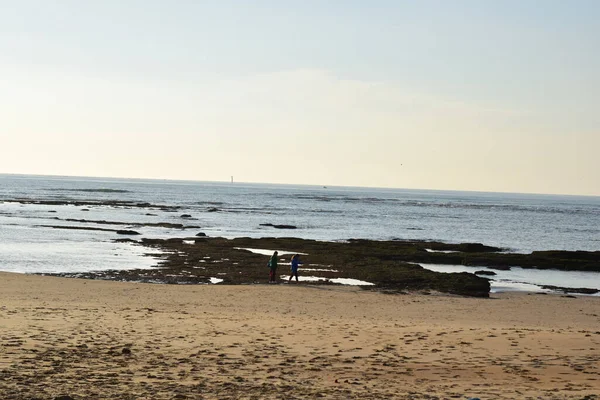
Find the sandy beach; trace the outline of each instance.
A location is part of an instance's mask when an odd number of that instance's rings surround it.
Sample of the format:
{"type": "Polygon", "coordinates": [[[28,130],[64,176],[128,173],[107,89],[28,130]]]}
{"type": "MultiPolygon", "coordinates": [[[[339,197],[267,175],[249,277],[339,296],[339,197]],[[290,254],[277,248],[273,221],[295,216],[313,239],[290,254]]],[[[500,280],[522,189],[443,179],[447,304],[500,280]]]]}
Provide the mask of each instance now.
{"type": "Polygon", "coordinates": [[[0,273],[0,399],[299,399],[320,398],[343,399],[469,399],[600,399],[600,298],[516,293],[493,295],[485,299],[436,294],[391,295],[338,286],[315,286],[300,284],[223,286],[215,285],[167,285],[112,282],[0,273]]]}

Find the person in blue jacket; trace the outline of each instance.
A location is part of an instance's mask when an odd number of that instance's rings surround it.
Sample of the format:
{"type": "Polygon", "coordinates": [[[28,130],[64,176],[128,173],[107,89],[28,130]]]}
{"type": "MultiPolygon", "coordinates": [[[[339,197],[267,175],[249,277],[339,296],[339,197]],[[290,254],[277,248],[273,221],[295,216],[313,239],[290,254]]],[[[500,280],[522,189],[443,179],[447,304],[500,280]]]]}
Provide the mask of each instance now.
{"type": "Polygon", "coordinates": [[[298,276],[298,268],[300,263],[299,260],[299,256],[300,255],[296,254],[291,258],[291,264],[290,262],[291,269],[291,273],[289,278],[289,282],[291,282],[294,275],[297,283],[299,281],[298,276]]]}

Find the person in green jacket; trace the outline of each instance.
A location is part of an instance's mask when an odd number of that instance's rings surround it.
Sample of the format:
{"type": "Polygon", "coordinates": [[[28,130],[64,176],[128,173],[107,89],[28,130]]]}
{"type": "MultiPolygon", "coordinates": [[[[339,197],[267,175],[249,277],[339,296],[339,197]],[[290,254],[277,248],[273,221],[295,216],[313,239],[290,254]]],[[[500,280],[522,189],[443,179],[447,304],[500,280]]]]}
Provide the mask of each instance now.
{"type": "Polygon", "coordinates": [[[276,272],[278,264],[278,253],[276,250],[271,257],[268,263],[269,269],[270,270],[269,277],[269,283],[276,283],[276,272]]]}

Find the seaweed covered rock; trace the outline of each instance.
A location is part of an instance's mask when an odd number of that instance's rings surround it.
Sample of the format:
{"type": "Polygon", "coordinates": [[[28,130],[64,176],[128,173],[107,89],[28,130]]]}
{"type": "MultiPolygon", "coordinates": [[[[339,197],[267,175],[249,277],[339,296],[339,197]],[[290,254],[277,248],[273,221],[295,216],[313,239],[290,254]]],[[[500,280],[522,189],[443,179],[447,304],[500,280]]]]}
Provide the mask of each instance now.
{"type": "MultiPolygon", "coordinates": [[[[233,239],[204,237],[200,235],[184,238],[154,239],[142,238],[139,243],[162,251],[160,263],[154,269],[90,273],[85,276],[91,278],[186,284],[210,283],[213,276],[223,280],[223,284],[241,284],[266,283],[269,277],[264,268],[272,251],[282,250],[281,263],[286,266],[290,257],[284,253],[301,253],[302,263],[318,265],[307,273],[321,280],[313,284],[333,284],[337,278],[349,278],[373,283],[370,287],[388,292],[400,292],[410,290],[432,290],[468,296],[488,297],[490,288],[489,279],[472,273],[441,273],[428,270],[415,263],[460,264],[474,266],[473,270],[482,275],[479,267],[485,266],[490,269],[510,269],[511,265],[526,268],[547,268],[600,271],[596,258],[600,252],[535,252],[531,254],[518,254],[490,252],[469,253],[455,250],[461,245],[436,243],[425,241],[377,241],[356,239],[345,242],[328,242],[295,238],[239,238],[233,239]],[[426,251],[433,248],[444,251],[426,251]]],[[[280,273],[287,274],[287,268],[280,273]]]]}
{"type": "Polygon", "coordinates": [[[391,264],[366,267],[360,271],[356,271],[356,275],[361,279],[374,283],[376,287],[381,289],[402,291],[407,290],[422,290],[426,289],[473,297],[489,297],[490,285],[488,280],[466,272],[458,273],[441,273],[428,270],[418,265],[403,263],[393,265],[391,264]]]}
{"type": "Polygon", "coordinates": [[[272,227],[276,229],[297,229],[297,227],[293,225],[281,224],[263,223],[262,223],[258,225],[261,226],[268,227],[272,227]]]}
{"type": "Polygon", "coordinates": [[[556,291],[560,291],[566,293],[577,293],[589,295],[600,293],[600,290],[596,289],[588,288],[572,288],[562,287],[550,285],[543,285],[541,286],[543,289],[547,289],[556,291]]]}
{"type": "Polygon", "coordinates": [[[498,247],[488,246],[484,245],[480,243],[465,243],[457,245],[456,250],[467,253],[480,253],[497,252],[502,250],[498,247]]]}
{"type": "Polygon", "coordinates": [[[117,230],[116,233],[120,235],[140,235],[140,233],[136,231],[130,230],[117,230]]]}

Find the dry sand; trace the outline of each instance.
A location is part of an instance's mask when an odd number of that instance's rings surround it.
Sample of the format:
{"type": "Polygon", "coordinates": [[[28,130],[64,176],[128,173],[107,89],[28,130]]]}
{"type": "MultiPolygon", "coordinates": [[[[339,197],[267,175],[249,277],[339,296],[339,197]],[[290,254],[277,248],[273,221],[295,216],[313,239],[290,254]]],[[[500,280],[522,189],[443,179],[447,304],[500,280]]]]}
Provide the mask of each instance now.
{"type": "Polygon", "coordinates": [[[301,399],[316,398],[347,399],[469,399],[596,399],[600,392],[600,297],[569,298],[553,295],[502,294],[489,299],[462,298],[443,295],[389,295],[352,288],[287,284],[240,286],[181,286],[106,282],[0,273],[0,399],[53,399],[63,395],[76,399],[301,399]]]}

